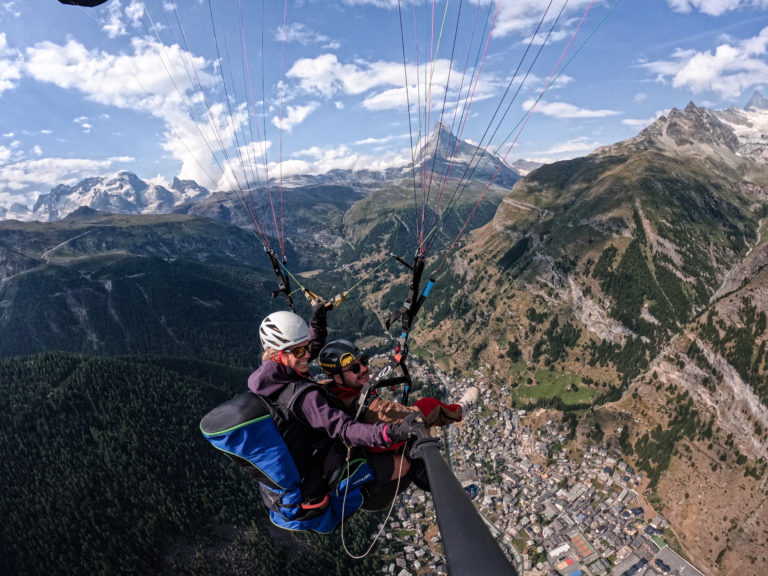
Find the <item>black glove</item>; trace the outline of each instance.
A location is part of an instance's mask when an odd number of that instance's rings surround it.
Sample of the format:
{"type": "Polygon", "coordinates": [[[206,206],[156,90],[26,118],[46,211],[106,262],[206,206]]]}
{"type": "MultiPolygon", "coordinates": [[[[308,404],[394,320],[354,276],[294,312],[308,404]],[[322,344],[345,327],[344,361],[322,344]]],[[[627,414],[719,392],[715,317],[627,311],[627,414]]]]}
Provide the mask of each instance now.
{"type": "Polygon", "coordinates": [[[423,418],[420,412],[411,412],[403,421],[391,424],[385,429],[385,437],[389,439],[390,445],[405,441],[410,437],[415,434],[414,428],[419,425],[423,426],[424,422],[423,418]]]}
{"type": "Polygon", "coordinates": [[[326,311],[333,309],[334,305],[322,297],[304,288],[301,290],[305,296],[309,301],[312,309],[312,313],[314,317],[318,317],[325,320],[326,311]]]}
{"type": "Polygon", "coordinates": [[[330,308],[328,302],[323,299],[319,299],[312,307],[312,316],[316,319],[321,321],[325,321],[327,313],[330,308]]]}
{"type": "Polygon", "coordinates": [[[328,312],[328,304],[325,300],[321,300],[312,307],[312,315],[316,318],[325,318],[325,316],[328,312]]]}

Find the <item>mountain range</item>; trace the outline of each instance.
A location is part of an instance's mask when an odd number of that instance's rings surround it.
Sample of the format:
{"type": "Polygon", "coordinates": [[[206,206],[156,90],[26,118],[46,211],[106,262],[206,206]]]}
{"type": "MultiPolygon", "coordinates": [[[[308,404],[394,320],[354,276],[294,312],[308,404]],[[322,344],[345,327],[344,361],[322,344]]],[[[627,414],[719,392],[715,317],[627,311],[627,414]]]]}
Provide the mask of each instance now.
{"type": "MultiPolygon", "coordinates": [[[[221,218],[239,220],[240,225],[248,225],[247,216],[241,207],[235,191],[220,193],[221,198],[193,181],[183,181],[175,178],[169,187],[147,182],[128,171],[120,171],[109,176],[87,178],[74,186],[58,185],[46,194],[41,194],[31,208],[18,203],[5,207],[0,206],[0,220],[40,221],[45,222],[59,220],[82,206],[103,212],[121,214],[158,214],[195,211],[194,205],[213,196],[221,218]]],[[[427,167],[430,173],[486,181],[498,170],[495,181],[501,187],[511,186],[521,175],[516,169],[508,166],[492,153],[456,138],[447,126],[438,123],[411,165],[379,171],[367,170],[333,170],[323,174],[300,174],[284,180],[275,196],[287,189],[327,189],[340,187],[348,191],[354,190],[352,198],[392,183],[418,175],[427,167]]],[[[267,195],[263,190],[255,190],[256,204],[269,202],[267,195]]],[[[527,171],[539,164],[520,161],[521,171],[527,171]]],[[[313,200],[326,199],[322,196],[313,200]]]]}
{"type": "Polygon", "coordinates": [[[145,182],[132,173],[124,170],[108,176],[87,178],[74,186],[60,185],[53,188],[50,193],[40,195],[31,209],[23,205],[17,203],[7,208],[0,207],[0,218],[27,221],[33,220],[45,222],[59,220],[82,206],[103,212],[125,214],[160,214],[170,212],[179,205],[197,202],[211,195],[209,191],[192,181],[182,181],[175,178],[169,188],[145,182]]]}
{"type": "MultiPolygon", "coordinates": [[[[402,174],[338,173],[299,180],[287,192],[287,260],[298,281],[328,295],[354,287],[332,321],[362,343],[387,347],[380,323],[403,302],[411,273],[390,255],[409,260],[421,244],[420,232],[435,240],[429,268],[442,266],[413,331],[411,354],[459,376],[483,367],[496,410],[522,408],[552,419],[578,412],[574,453],[597,437],[604,448],[622,453],[644,475],[639,497],[670,521],[681,552],[706,574],[758,574],[768,557],[765,532],[768,468],[768,244],[765,240],[765,218],[768,214],[768,102],[757,92],[745,107],[714,111],[693,104],[669,111],[633,138],[597,149],[588,156],[536,167],[523,175],[506,166],[488,189],[489,171],[470,169],[470,158],[482,154],[438,126],[415,163],[430,162],[436,173],[452,171],[447,188],[458,192],[450,208],[425,214],[418,205],[403,208],[402,197],[413,195],[415,180],[402,174]],[[458,150],[459,163],[449,161],[451,150],[458,150]]],[[[100,355],[161,353],[240,366],[258,363],[253,320],[284,304],[267,296],[275,286],[274,276],[233,193],[208,194],[188,183],[175,183],[173,200],[127,172],[70,188],[36,204],[51,222],[0,222],[0,356],[19,356],[53,349],[100,355]],[[95,200],[138,213],[123,215],[94,212],[95,200]],[[117,189],[126,192],[131,204],[119,204],[117,189]],[[167,214],[141,214],[161,206],[167,214]]]]}

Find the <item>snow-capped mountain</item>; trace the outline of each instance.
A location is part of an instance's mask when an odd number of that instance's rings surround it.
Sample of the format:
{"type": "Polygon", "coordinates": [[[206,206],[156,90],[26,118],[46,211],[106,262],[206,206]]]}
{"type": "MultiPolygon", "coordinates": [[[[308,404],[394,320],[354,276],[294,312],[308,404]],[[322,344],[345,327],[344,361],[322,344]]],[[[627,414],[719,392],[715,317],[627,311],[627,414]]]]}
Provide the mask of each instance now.
{"type": "Polygon", "coordinates": [[[738,144],[735,151],[738,155],[754,160],[763,164],[768,164],[768,100],[760,92],[756,91],[744,109],[733,107],[715,113],[719,120],[728,126],[733,132],[738,140],[738,144]]]}
{"type": "Polygon", "coordinates": [[[486,183],[492,179],[495,185],[503,187],[510,187],[520,178],[520,174],[514,169],[503,162],[500,157],[487,149],[478,147],[470,142],[458,139],[444,123],[438,122],[416,159],[416,171],[423,170],[426,157],[426,168],[436,176],[441,177],[446,174],[455,179],[476,179],[486,183]]]}
{"type": "Polygon", "coordinates": [[[60,185],[52,189],[50,193],[41,195],[35,203],[31,211],[22,206],[9,210],[2,218],[9,219],[51,221],[63,218],[80,207],[85,206],[103,212],[133,214],[168,213],[181,205],[202,200],[210,195],[209,191],[192,181],[182,181],[175,178],[170,188],[145,182],[136,175],[127,171],[120,171],[109,176],[87,178],[74,186],[60,185]]]}
{"type": "Polygon", "coordinates": [[[0,206],[0,220],[13,220],[26,221],[32,219],[32,211],[25,205],[18,203],[14,203],[8,208],[0,206]]]}
{"type": "MultiPolygon", "coordinates": [[[[439,121],[422,145],[419,152],[413,160],[413,167],[410,162],[402,166],[390,168],[382,171],[368,170],[332,170],[322,174],[312,175],[306,174],[293,176],[285,180],[292,186],[343,185],[365,190],[378,188],[387,183],[398,180],[415,178],[419,180],[425,175],[436,184],[443,178],[448,177],[455,180],[476,180],[488,183],[493,176],[495,185],[502,187],[510,187],[521,177],[521,172],[517,170],[517,165],[510,166],[503,162],[500,157],[467,141],[458,139],[446,124],[439,121]]],[[[528,170],[542,165],[538,163],[527,163],[528,170]]]]}
{"type": "MultiPolygon", "coordinates": [[[[59,220],[83,206],[102,212],[128,214],[160,214],[175,211],[185,211],[184,207],[197,203],[211,196],[211,192],[192,181],[174,180],[169,188],[144,181],[130,171],[120,171],[109,176],[87,178],[74,186],[58,185],[50,193],[40,195],[31,210],[27,206],[15,205],[10,208],[0,207],[0,219],[51,221],[59,220]]],[[[487,184],[493,177],[496,186],[510,188],[520,177],[520,172],[504,163],[494,154],[471,143],[457,139],[446,125],[438,123],[411,164],[382,171],[370,170],[334,170],[321,174],[305,174],[286,178],[284,183],[290,187],[313,186],[340,186],[351,187],[365,194],[395,181],[406,179],[428,177],[436,183],[446,176],[456,180],[477,180],[487,184]]]]}

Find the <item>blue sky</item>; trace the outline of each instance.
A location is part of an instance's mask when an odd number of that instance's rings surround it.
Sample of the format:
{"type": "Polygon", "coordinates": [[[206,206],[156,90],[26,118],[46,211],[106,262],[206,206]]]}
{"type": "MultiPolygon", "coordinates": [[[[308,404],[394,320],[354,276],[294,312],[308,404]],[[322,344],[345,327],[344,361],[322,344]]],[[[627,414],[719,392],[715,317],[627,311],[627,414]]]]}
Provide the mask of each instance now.
{"type": "Polygon", "coordinates": [[[65,6],[54,0],[0,0],[0,206],[20,202],[30,206],[53,186],[126,169],[147,180],[193,179],[214,190],[234,186],[247,174],[272,184],[296,172],[320,173],[335,168],[379,168],[406,163],[425,128],[441,119],[464,139],[483,143],[511,161],[521,158],[548,161],[585,155],[600,146],[633,136],[660,114],[691,101],[714,109],[745,105],[754,90],[768,86],[768,0],[474,0],[428,1],[392,0],[287,1],[235,0],[191,0],[167,1],[110,0],[96,9],[65,6]]]}

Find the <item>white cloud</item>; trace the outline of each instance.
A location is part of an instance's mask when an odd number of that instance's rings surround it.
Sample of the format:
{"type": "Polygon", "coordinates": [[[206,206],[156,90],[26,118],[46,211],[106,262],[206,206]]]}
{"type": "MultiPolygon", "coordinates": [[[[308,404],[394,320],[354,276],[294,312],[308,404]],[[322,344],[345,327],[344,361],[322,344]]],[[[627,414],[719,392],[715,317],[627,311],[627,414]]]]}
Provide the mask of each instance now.
{"type": "Polygon", "coordinates": [[[71,40],[62,46],[49,42],[39,43],[27,49],[26,54],[25,71],[38,81],[52,83],[62,88],[78,90],[91,100],[107,105],[143,110],[160,116],[164,110],[157,106],[180,106],[181,95],[187,95],[196,91],[185,66],[194,66],[203,87],[212,85],[215,79],[205,72],[207,64],[203,59],[182,51],[177,45],[164,46],[145,39],[133,39],[133,55],[124,54],[114,55],[99,51],[90,51],[78,42],[71,40]]]}
{"type": "Polygon", "coordinates": [[[343,0],[344,4],[353,6],[360,5],[367,5],[381,8],[392,9],[398,9],[398,0],[343,0]]]}
{"type": "Polygon", "coordinates": [[[227,188],[234,188],[240,180],[236,180],[232,177],[228,167],[232,164],[237,164],[235,151],[231,149],[235,141],[235,135],[244,121],[246,110],[242,106],[229,114],[229,109],[221,103],[211,104],[208,112],[209,122],[204,122],[192,118],[181,110],[170,110],[165,118],[166,130],[164,134],[163,148],[182,163],[178,178],[194,180],[203,186],[215,189],[223,176],[229,181],[227,188]]]}
{"type": "Polygon", "coordinates": [[[410,134],[402,134],[398,135],[390,135],[385,137],[379,138],[368,138],[356,141],[355,144],[357,145],[380,144],[389,142],[395,140],[399,139],[408,138],[410,134]]]}
{"type": "Polygon", "coordinates": [[[768,8],[768,0],[667,0],[667,2],[672,9],[679,12],[686,13],[696,10],[712,16],[719,16],[726,12],[747,7],[768,8]]]}
{"type": "Polygon", "coordinates": [[[723,43],[713,51],[698,52],[691,50],[676,50],[669,60],[643,63],[642,66],[657,75],[656,80],[662,83],[670,82],[674,88],[687,88],[696,93],[708,91],[716,92],[724,98],[731,99],[738,98],[745,89],[758,84],[768,82],[768,65],[765,61],[766,49],[768,45],[768,28],[763,28],[759,35],[733,44],[723,43]]]}
{"type": "Polygon", "coordinates": [[[78,117],[73,120],[74,123],[81,127],[83,133],[89,134],[92,130],[93,126],[89,121],[88,117],[78,117]]]}
{"type": "MultiPolygon", "coordinates": [[[[264,186],[269,178],[274,178],[274,174],[269,171],[267,152],[272,146],[272,141],[262,141],[248,144],[240,147],[237,153],[232,155],[221,164],[222,177],[211,187],[216,190],[235,189],[255,183],[259,186],[264,186]]],[[[196,178],[191,178],[200,183],[196,178]]]]}
{"type": "Polygon", "coordinates": [[[275,39],[280,42],[292,43],[295,42],[305,45],[316,43],[323,43],[335,45],[327,36],[316,32],[308,28],[302,23],[295,22],[279,28],[276,32],[275,39]]]}
{"type": "Polygon", "coordinates": [[[14,18],[18,18],[22,15],[21,11],[16,7],[20,4],[13,0],[0,3],[0,13],[4,13],[14,18]]]}
{"type": "MultiPolygon", "coordinates": [[[[513,2],[508,2],[496,0],[472,0],[473,8],[465,10],[466,18],[473,19],[476,5],[479,10],[480,19],[487,18],[489,22],[495,17],[494,36],[499,37],[515,34],[525,36],[531,33],[544,15],[547,2],[540,0],[517,0],[513,2]],[[495,13],[498,5],[498,14],[495,13]]],[[[351,5],[364,5],[393,10],[407,6],[424,4],[424,0],[416,0],[406,3],[401,0],[343,0],[344,4],[351,5]]],[[[550,41],[557,41],[570,36],[566,28],[572,28],[578,20],[568,20],[561,15],[560,21],[564,23],[554,31],[550,41]]],[[[585,7],[591,4],[595,0],[570,0],[565,7],[564,15],[583,12],[585,7]]],[[[556,17],[563,2],[546,12],[545,26],[550,26],[556,17]]]]}
{"type": "MultiPolygon", "coordinates": [[[[63,46],[48,42],[39,43],[27,49],[24,68],[28,75],[41,82],[51,83],[62,88],[79,91],[88,99],[103,104],[154,116],[164,123],[162,147],[182,163],[178,177],[195,180],[205,186],[213,187],[219,179],[226,161],[216,157],[216,153],[226,156],[223,152],[233,146],[236,133],[248,118],[244,105],[234,108],[231,114],[227,105],[208,99],[216,86],[216,77],[209,73],[210,63],[183,50],[177,45],[165,46],[148,39],[134,38],[131,43],[134,53],[116,55],[101,51],[90,51],[72,39],[63,46]],[[194,68],[194,76],[187,72],[194,68]]],[[[86,131],[90,126],[86,119],[77,119],[86,131]]]]}
{"type": "Polygon", "coordinates": [[[140,24],[141,19],[145,11],[144,0],[131,0],[125,11],[126,17],[131,21],[131,25],[138,28],[140,24]]]}
{"type": "Polygon", "coordinates": [[[561,142],[553,145],[547,149],[539,151],[535,151],[525,154],[524,159],[545,164],[555,161],[565,160],[586,155],[592,152],[602,144],[600,142],[584,137],[580,137],[574,139],[561,142]]]}
{"type": "MultiPolygon", "coordinates": [[[[105,16],[103,11],[94,12],[98,16],[102,16],[102,29],[107,35],[111,39],[127,35],[129,26],[136,28],[140,28],[140,22],[145,10],[144,4],[142,0],[130,0],[124,10],[120,0],[114,0],[107,5],[108,10],[105,16]]],[[[159,22],[155,26],[159,29],[163,27],[159,22]]]]}
{"type": "Polygon", "coordinates": [[[580,137],[574,139],[559,143],[540,153],[546,155],[552,155],[561,157],[565,155],[589,152],[593,150],[600,145],[597,141],[592,140],[585,137],[580,137]]]}
{"type": "Polygon", "coordinates": [[[316,160],[336,160],[350,156],[350,151],[348,147],[342,145],[336,148],[323,148],[315,146],[295,152],[294,156],[299,157],[306,156],[316,160]]]}
{"type": "MultiPolygon", "coordinates": [[[[536,105],[535,111],[546,115],[558,118],[599,118],[617,115],[620,112],[612,110],[591,110],[579,107],[563,102],[548,102],[541,100],[536,105]]],[[[527,100],[523,105],[523,110],[527,111],[535,104],[535,100],[527,100]]]]}
{"type": "Polygon", "coordinates": [[[377,86],[384,86],[401,85],[403,81],[403,69],[402,64],[382,62],[367,63],[362,61],[356,61],[350,64],[341,63],[335,54],[327,53],[314,58],[304,58],[297,60],[286,74],[288,78],[297,78],[301,89],[307,92],[319,94],[329,98],[339,94],[359,95],[377,86]]]}
{"type": "Polygon", "coordinates": [[[312,102],[306,105],[294,106],[286,106],[286,111],[283,116],[282,119],[278,116],[273,117],[271,121],[274,126],[285,131],[290,132],[297,125],[301,124],[306,118],[310,114],[318,108],[319,108],[319,104],[316,102],[312,102]]]}
{"type": "MultiPolygon", "coordinates": [[[[350,63],[341,63],[335,54],[323,54],[317,57],[298,59],[287,73],[286,77],[298,80],[299,89],[307,93],[330,98],[340,95],[366,95],[361,104],[368,110],[386,110],[406,107],[409,100],[412,106],[416,104],[417,93],[423,98],[431,90],[430,99],[435,107],[440,106],[444,96],[445,86],[450,76],[449,96],[455,101],[448,106],[455,105],[462,78],[461,72],[450,69],[450,60],[438,59],[431,63],[408,69],[408,82],[417,81],[419,85],[412,83],[407,90],[404,86],[403,62],[367,62],[358,59],[350,63]]],[[[481,78],[474,89],[474,100],[486,99],[491,95],[497,84],[492,78],[481,78]]],[[[469,91],[466,82],[462,90],[464,99],[469,91]]]]}
{"type": "MultiPolygon", "coordinates": [[[[512,2],[500,0],[471,0],[472,6],[465,9],[462,19],[473,20],[477,8],[480,21],[487,18],[489,24],[495,19],[493,34],[497,37],[504,37],[514,33],[526,38],[532,32],[545,15],[546,2],[539,0],[516,0],[512,2]]],[[[571,0],[567,2],[554,3],[546,13],[543,29],[547,30],[558,16],[561,7],[565,4],[565,9],[559,20],[559,24],[550,37],[550,42],[560,41],[571,36],[572,30],[578,22],[587,6],[593,4],[595,0],[571,0]]],[[[427,0],[410,0],[406,3],[401,0],[342,0],[344,4],[352,6],[371,6],[391,10],[403,9],[424,5],[427,0]]],[[[540,33],[541,41],[546,36],[546,32],[540,33]]],[[[755,2],[768,2],[768,0],[751,0],[755,2]]],[[[691,0],[705,2],[708,0],[691,0]]]]}
{"type": "Polygon", "coordinates": [[[638,129],[642,129],[648,126],[654,122],[658,117],[651,117],[653,118],[639,119],[626,119],[622,120],[622,124],[638,129]]]}
{"type": "MultiPolygon", "coordinates": [[[[506,36],[510,34],[519,34],[526,35],[532,32],[544,15],[546,4],[540,0],[518,0],[514,2],[501,2],[496,20],[494,31],[494,36],[506,36]]],[[[567,4],[565,14],[577,12],[582,12],[585,7],[591,4],[593,0],[572,0],[567,4]]],[[[548,30],[558,13],[563,3],[559,3],[554,9],[550,9],[545,18],[544,26],[548,30]]],[[[551,40],[559,40],[572,34],[561,29],[555,31],[556,37],[551,40]]],[[[566,22],[563,27],[572,27],[575,22],[566,22]]],[[[493,1],[493,10],[497,2],[493,1]]]]}
{"type": "Polygon", "coordinates": [[[21,77],[21,64],[19,52],[8,47],[5,33],[0,33],[0,97],[7,90],[13,89],[18,81],[21,77]]]}
{"type": "Polygon", "coordinates": [[[281,171],[284,177],[299,174],[323,174],[335,169],[350,170],[360,170],[364,169],[377,170],[384,170],[389,168],[402,166],[407,163],[406,156],[400,153],[395,153],[368,155],[356,153],[344,145],[336,148],[325,148],[314,147],[298,152],[294,157],[283,162],[281,167],[278,163],[270,163],[270,173],[281,171]],[[300,158],[307,157],[307,160],[300,158]]]}
{"type": "MultiPolygon", "coordinates": [[[[408,93],[405,88],[391,88],[378,93],[364,100],[363,103],[364,107],[369,110],[385,110],[405,107],[408,101],[408,93]]],[[[415,94],[415,86],[414,91],[415,94]]]]}

